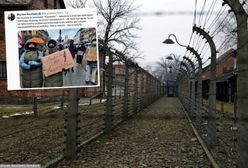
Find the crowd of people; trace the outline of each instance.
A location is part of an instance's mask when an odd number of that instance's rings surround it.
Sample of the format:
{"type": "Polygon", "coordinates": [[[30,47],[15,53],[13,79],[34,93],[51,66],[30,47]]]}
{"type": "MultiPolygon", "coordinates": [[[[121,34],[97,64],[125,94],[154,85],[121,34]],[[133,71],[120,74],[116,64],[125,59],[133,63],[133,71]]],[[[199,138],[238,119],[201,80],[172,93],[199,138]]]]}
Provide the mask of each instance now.
{"type": "Polygon", "coordinates": [[[50,76],[45,77],[42,70],[42,57],[46,57],[46,56],[61,50],[68,48],[73,58],[78,66],[82,66],[86,74],[85,84],[90,85],[96,85],[97,62],[96,45],[96,39],[91,40],[91,45],[86,47],[84,43],[77,45],[74,44],[74,40],[70,40],[67,48],[60,44],[54,39],[50,39],[46,44],[41,46],[38,42],[33,39],[28,39],[21,50],[19,50],[19,61],[21,72],[21,88],[28,88],[51,87],[63,87],[63,74],[66,75],[68,71],[74,72],[74,66],[70,69],[63,69],[59,72],[50,76]]]}

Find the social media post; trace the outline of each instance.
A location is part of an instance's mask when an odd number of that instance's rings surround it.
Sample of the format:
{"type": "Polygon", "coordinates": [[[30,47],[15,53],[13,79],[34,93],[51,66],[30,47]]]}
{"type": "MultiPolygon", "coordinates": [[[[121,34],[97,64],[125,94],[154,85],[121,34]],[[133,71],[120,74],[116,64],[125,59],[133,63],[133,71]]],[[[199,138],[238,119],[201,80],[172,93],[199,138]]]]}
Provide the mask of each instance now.
{"type": "Polygon", "coordinates": [[[5,13],[6,43],[7,72],[8,90],[24,90],[43,89],[66,88],[89,87],[100,87],[98,44],[97,35],[97,25],[96,10],[90,9],[73,10],[47,10],[25,11],[13,11],[5,13]]]}

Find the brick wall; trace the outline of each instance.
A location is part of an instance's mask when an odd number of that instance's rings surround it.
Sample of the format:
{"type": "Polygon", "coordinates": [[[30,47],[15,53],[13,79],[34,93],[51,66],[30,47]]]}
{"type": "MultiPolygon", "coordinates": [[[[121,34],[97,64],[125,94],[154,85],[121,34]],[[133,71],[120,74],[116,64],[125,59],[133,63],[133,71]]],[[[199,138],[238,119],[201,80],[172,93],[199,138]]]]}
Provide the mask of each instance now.
{"type": "Polygon", "coordinates": [[[5,45],[4,40],[5,42],[4,37],[5,39],[4,34],[4,14],[3,9],[0,9],[0,60],[5,60],[5,45]]]}
{"type": "Polygon", "coordinates": [[[6,60],[5,42],[5,34],[4,19],[4,11],[22,10],[24,10],[27,8],[23,7],[17,7],[13,8],[7,7],[3,7],[5,8],[0,8],[0,60],[6,60]]]}
{"type": "Polygon", "coordinates": [[[222,76],[225,73],[232,71],[234,66],[234,60],[231,52],[227,52],[229,53],[225,53],[227,54],[221,59],[219,61],[216,68],[216,74],[217,78],[222,76]]]}
{"type": "MultiPolygon", "coordinates": [[[[220,77],[225,73],[233,71],[234,65],[233,51],[235,50],[231,49],[229,50],[218,58],[217,57],[216,70],[216,77],[218,78],[220,77]]],[[[203,80],[207,80],[210,79],[210,68],[207,69],[207,70],[203,72],[203,80]]]]}
{"type": "MultiPolygon", "coordinates": [[[[5,30],[4,23],[4,11],[24,10],[29,10],[46,9],[45,6],[45,0],[33,0],[31,5],[30,6],[14,7],[0,7],[0,60],[6,60],[5,38],[5,33],[4,35],[5,30]]],[[[24,96],[30,97],[37,94],[45,97],[48,96],[55,96],[62,95],[62,91],[61,89],[51,90],[46,90],[26,91],[7,91],[7,81],[5,80],[0,80],[0,97],[9,97],[9,96],[13,97],[17,96],[22,97],[26,97],[24,96]]],[[[47,7],[48,9],[61,8],[59,4],[58,0],[47,0],[47,7]],[[56,2],[58,4],[53,4],[56,2]]]]}

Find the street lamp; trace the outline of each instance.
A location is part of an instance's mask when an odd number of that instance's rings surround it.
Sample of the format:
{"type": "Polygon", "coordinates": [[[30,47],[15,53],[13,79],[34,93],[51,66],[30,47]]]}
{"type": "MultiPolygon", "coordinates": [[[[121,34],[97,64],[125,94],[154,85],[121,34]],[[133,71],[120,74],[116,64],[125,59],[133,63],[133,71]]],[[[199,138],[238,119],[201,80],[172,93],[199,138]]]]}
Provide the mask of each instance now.
{"type": "Polygon", "coordinates": [[[168,69],[169,67],[170,80],[174,79],[172,77],[172,71],[175,71],[175,75],[176,73],[177,67],[176,69],[175,65],[173,65],[171,61],[173,60],[178,61],[178,60],[175,55],[176,54],[171,53],[170,55],[165,58],[170,62],[168,62],[169,66],[168,69]]]}
{"type": "Polygon", "coordinates": [[[183,47],[187,48],[188,46],[180,44],[177,39],[176,35],[174,34],[170,34],[167,39],[166,39],[161,43],[168,44],[174,44],[175,42],[171,39],[170,38],[172,35],[175,39],[177,44],[183,47]]]}
{"type": "Polygon", "coordinates": [[[176,62],[178,60],[175,55],[176,54],[171,53],[170,55],[166,57],[166,59],[171,60],[175,59],[176,62]],[[173,56],[173,57],[172,58],[172,56],[173,56]]]}

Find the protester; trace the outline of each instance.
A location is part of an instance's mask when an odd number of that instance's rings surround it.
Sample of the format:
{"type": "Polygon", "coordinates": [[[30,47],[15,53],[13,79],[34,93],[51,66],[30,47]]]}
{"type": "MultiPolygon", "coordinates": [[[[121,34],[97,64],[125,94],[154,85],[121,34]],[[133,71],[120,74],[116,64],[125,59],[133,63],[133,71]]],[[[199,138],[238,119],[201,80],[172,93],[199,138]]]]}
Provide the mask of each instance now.
{"type": "Polygon", "coordinates": [[[80,44],[82,45],[79,45],[77,53],[77,57],[76,62],[81,65],[82,63],[83,57],[85,53],[86,49],[87,48],[83,45],[85,44],[80,44]]]}
{"type": "MultiPolygon", "coordinates": [[[[74,40],[70,40],[69,49],[73,58],[74,59],[77,53],[77,49],[75,45],[74,44],[74,40]]],[[[73,73],[74,71],[73,66],[71,69],[73,73]]]]}
{"type": "MultiPolygon", "coordinates": [[[[50,76],[46,77],[44,77],[44,87],[62,87],[63,85],[63,76],[62,72],[63,71],[59,72],[50,76]]],[[[48,41],[47,47],[48,49],[46,55],[48,55],[54,53],[58,51],[57,44],[57,42],[53,39],[52,39],[48,41]]]]}
{"type": "Polygon", "coordinates": [[[21,69],[21,84],[23,88],[27,88],[42,87],[43,82],[42,73],[42,63],[41,59],[43,54],[40,51],[39,52],[37,47],[38,45],[34,40],[30,39],[25,44],[25,50],[20,57],[20,61],[19,62],[21,69]]]}
{"type": "Polygon", "coordinates": [[[89,84],[96,85],[96,78],[97,66],[97,62],[96,45],[96,39],[93,39],[91,42],[91,46],[87,49],[85,54],[86,56],[87,63],[86,68],[86,84],[89,84]]]}

